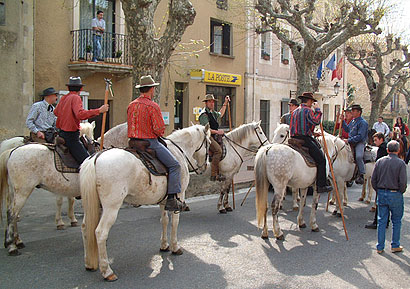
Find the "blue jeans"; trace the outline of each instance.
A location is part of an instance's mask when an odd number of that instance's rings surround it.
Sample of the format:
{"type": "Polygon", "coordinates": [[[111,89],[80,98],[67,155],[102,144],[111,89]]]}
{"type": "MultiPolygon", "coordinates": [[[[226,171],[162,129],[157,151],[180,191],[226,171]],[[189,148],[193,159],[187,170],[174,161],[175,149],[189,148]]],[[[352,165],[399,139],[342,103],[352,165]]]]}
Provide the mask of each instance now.
{"type": "Polygon", "coordinates": [[[155,150],[157,158],[167,167],[169,171],[168,177],[168,181],[167,194],[176,194],[181,192],[181,186],[180,167],[179,163],[169,150],[156,139],[145,139],[150,142],[149,148],[155,150]]]}
{"type": "Polygon", "coordinates": [[[101,53],[102,49],[101,40],[102,39],[101,35],[95,35],[94,33],[93,38],[93,57],[92,61],[97,61],[97,59],[101,59],[101,53]]]}
{"type": "Polygon", "coordinates": [[[363,142],[361,143],[357,143],[355,146],[356,160],[358,168],[359,173],[363,175],[365,174],[365,170],[364,157],[364,153],[365,143],[363,142]]]}
{"type": "Polygon", "coordinates": [[[396,248],[400,246],[400,240],[401,220],[403,216],[404,208],[403,194],[399,192],[393,192],[389,190],[379,189],[377,191],[378,219],[377,234],[378,238],[378,242],[376,246],[377,250],[383,250],[385,246],[385,237],[386,225],[388,220],[389,212],[391,215],[392,227],[392,238],[391,247],[396,248]]]}

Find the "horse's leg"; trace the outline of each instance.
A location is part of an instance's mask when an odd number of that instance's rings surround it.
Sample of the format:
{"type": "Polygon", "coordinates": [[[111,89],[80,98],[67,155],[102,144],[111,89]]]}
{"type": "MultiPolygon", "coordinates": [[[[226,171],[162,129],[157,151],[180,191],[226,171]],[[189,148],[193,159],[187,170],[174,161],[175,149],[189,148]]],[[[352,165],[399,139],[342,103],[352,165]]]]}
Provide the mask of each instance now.
{"type": "Polygon", "coordinates": [[[182,255],[183,253],[182,249],[178,246],[177,239],[177,233],[179,222],[180,213],[171,213],[171,226],[170,245],[170,249],[173,255],[182,255]]]}
{"type": "Polygon", "coordinates": [[[368,198],[366,202],[366,203],[370,204],[371,202],[373,192],[373,188],[371,182],[371,177],[368,177],[368,198]]]}
{"type": "Polygon", "coordinates": [[[109,264],[108,255],[107,257],[106,241],[108,237],[110,229],[115,222],[118,215],[118,212],[122,204],[123,198],[122,198],[108,204],[102,205],[103,209],[101,218],[99,223],[95,231],[97,241],[99,256],[99,267],[100,271],[104,278],[108,281],[113,281],[117,280],[117,277],[112,270],[109,264]]]}
{"type": "Polygon", "coordinates": [[[317,190],[315,187],[313,190],[313,196],[311,212],[310,217],[310,225],[313,232],[319,232],[319,228],[316,221],[316,217],[318,205],[319,200],[320,196],[317,192],[317,190]]]}
{"type": "Polygon", "coordinates": [[[223,202],[225,191],[223,188],[220,193],[219,200],[218,198],[217,208],[220,213],[225,214],[226,212],[225,208],[223,206],[223,202]]]}
{"type": "Polygon", "coordinates": [[[61,196],[56,196],[56,206],[57,208],[55,217],[55,221],[57,226],[57,230],[61,230],[65,229],[65,227],[64,223],[62,219],[61,213],[62,211],[63,197],[61,196]]]}
{"type": "Polygon", "coordinates": [[[167,227],[169,222],[168,211],[165,210],[165,205],[160,204],[161,214],[161,218],[160,220],[162,225],[161,242],[160,251],[165,252],[169,251],[169,247],[167,239],[167,227]]]}
{"type": "Polygon", "coordinates": [[[297,211],[299,207],[298,202],[298,200],[297,200],[299,196],[299,189],[291,188],[292,192],[293,204],[293,211],[297,211]]]}
{"type": "Polygon", "coordinates": [[[343,187],[343,195],[344,197],[343,206],[347,206],[348,202],[347,187],[346,182],[343,182],[344,186],[343,187]]]}
{"type": "Polygon", "coordinates": [[[264,220],[263,229],[262,233],[261,238],[266,239],[268,239],[268,233],[267,218],[267,213],[268,209],[266,209],[264,216],[264,220]]]}
{"type": "Polygon", "coordinates": [[[363,201],[365,197],[366,193],[366,188],[367,180],[365,177],[364,182],[362,186],[362,190],[361,197],[360,196],[359,201],[363,201]]]}
{"type": "Polygon", "coordinates": [[[281,230],[278,221],[278,214],[281,204],[284,195],[286,190],[286,185],[282,186],[275,185],[274,188],[274,193],[273,200],[271,204],[272,213],[273,221],[273,227],[274,235],[277,239],[278,240],[284,240],[283,232],[281,230]]]}
{"type": "Polygon", "coordinates": [[[225,192],[223,200],[223,205],[224,209],[228,212],[231,212],[232,210],[232,209],[229,204],[229,194],[231,186],[231,182],[226,189],[225,192]]]}
{"type": "Polygon", "coordinates": [[[301,194],[301,198],[298,215],[297,217],[297,221],[299,228],[306,228],[306,226],[305,222],[303,218],[303,210],[305,206],[306,202],[307,191],[308,189],[306,188],[304,189],[300,189],[301,194]]]}
{"type": "Polygon", "coordinates": [[[71,197],[67,197],[68,205],[68,216],[69,218],[71,223],[71,227],[76,227],[78,225],[78,221],[75,217],[74,212],[74,208],[75,198],[71,197]]]}

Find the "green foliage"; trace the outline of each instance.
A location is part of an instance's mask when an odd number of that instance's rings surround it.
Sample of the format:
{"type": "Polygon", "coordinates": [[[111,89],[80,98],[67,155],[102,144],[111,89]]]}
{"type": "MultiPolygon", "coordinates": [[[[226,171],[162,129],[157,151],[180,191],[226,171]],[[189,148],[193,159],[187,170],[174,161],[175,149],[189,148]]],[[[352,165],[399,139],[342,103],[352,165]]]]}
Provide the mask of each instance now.
{"type": "Polygon", "coordinates": [[[92,46],[91,45],[87,45],[86,48],[86,52],[89,53],[92,51],[92,46]]]}
{"type": "Polygon", "coordinates": [[[120,50],[118,50],[115,55],[115,58],[120,58],[122,55],[122,51],[120,50]]]}
{"type": "Polygon", "coordinates": [[[347,99],[346,108],[354,103],[355,95],[356,88],[350,83],[348,83],[347,86],[347,99]]]}
{"type": "Polygon", "coordinates": [[[335,125],[335,122],[333,121],[323,121],[323,127],[324,131],[326,131],[328,133],[333,134],[333,130],[335,125]]]}

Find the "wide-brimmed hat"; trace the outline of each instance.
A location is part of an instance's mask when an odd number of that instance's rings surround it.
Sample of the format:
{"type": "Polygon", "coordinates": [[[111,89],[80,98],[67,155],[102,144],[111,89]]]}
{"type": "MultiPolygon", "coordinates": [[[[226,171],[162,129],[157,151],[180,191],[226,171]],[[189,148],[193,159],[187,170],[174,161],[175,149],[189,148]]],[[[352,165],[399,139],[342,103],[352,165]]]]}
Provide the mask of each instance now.
{"type": "Polygon", "coordinates": [[[302,95],[298,96],[298,98],[302,100],[303,99],[310,99],[316,102],[317,100],[313,97],[313,93],[311,92],[303,92],[302,95]]]}
{"type": "Polygon", "coordinates": [[[351,110],[357,110],[361,112],[362,112],[362,107],[358,104],[354,104],[350,106],[351,110]]]}
{"type": "Polygon", "coordinates": [[[42,93],[42,94],[39,95],[44,97],[46,96],[58,94],[57,90],[56,92],[55,89],[53,87],[49,87],[49,88],[44,89],[42,93]]]}
{"type": "Polygon", "coordinates": [[[296,106],[300,105],[299,104],[297,100],[295,99],[291,99],[288,104],[288,105],[292,104],[296,106]]]}
{"type": "Polygon", "coordinates": [[[218,101],[214,96],[213,94],[207,94],[206,96],[205,94],[205,97],[202,101],[202,102],[211,101],[209,100],[218,101]]]}
{"type": "Polygon", "coordinates": [[[142,76],[140,79],[140,84],[136,85],[135,88],[147,87],[158,86],[159,84],[160,83],[156,83],[151,76],[152,75],[148,75],[146,76],[142,76]]]}
{"type": "Polygon", "coordinates": [[[86,85],[84,83],[83,85],[80,77],[70,77],[69,79],[69,83],[65,85],[70,86],[78,86],[82,87],[86,85]]]}
{"type": "Polygon", "coordinates": [[[343,110],[346,112],[351,112],[352,111],[351,107],[348,107],[343,110]]]}

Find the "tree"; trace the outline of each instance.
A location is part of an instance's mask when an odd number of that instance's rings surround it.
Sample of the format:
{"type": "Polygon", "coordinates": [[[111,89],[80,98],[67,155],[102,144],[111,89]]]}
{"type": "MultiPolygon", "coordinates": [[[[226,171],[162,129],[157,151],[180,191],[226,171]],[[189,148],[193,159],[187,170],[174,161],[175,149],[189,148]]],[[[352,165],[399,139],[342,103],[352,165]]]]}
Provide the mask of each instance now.
{"type": "MultiPolygon", "coordinates": [[[[161,83],[162,76],[165,69],[173,52],[180,41],[187,27],[193,24],[196,13],[190,1],[186,0],[168,0],[167,22],[164,31],[159,38],[155,31],[154,16],[156,11],[161,0],[122,0],[123,8],[127,25],[128,32],[130,39],[130,48],[132,59],[134,84],[143,75],[151,74],[156,81],[161,83]]],[[[159,102],[160,89],[157,89],[155,94],[154,101],[159,102]]]]}
{"type": "Polygon", "coordinates": [[[407,122],[409,127],[410,125],[410,89],[405,85],[403,85],[399,90],[399,92],[403,95],[404,95],[406,101],[407,107],[407,115],[408,113],[407,122]]]}
{"type": "Polygon", "coordinates": [[[388,35],[385,40],[385,43],[381,42],[379,38],[369,41],[365,41],[362,45],[373,48],[369,49],[354,49],[352,44],[347,47],[346,51],[346,55],[349,62],[362,73],[365,78],[366,84],[369,90],[369,94],[371,103],[371,110],[369,122],[374,123],[381,114],[387,105],[391,101],[394,94],[405,85],[409,76],[407,70],[410,60],[410,56],[407,47],[400,44],[400,38],[393,39],[393,35],[388,35]]]}
{"type": "Polygon", "coordinates": [[[316,76],[317,70],[321,62],[325,60],[332,52],[345,43],[348,39],[359,35],[371,33],[379,34],[382,31],[377,27],[384,14],[384,10],[383,6],[379,6],[371,10],[372,1],[362,0],[335,1],[327,10],[332,7],[336,9],[330,14],[325,11],[315,11],[319,6],[318,1],[312,0],[296,1],[298,3],[292,6],[295,1],[288,0],[257,0],[256,8],[261,15],[261,25],[256,31],[260,33],[271,31],[277,36],[279,40],[286,44],[290,47],[295,62],[298,77],[297,82],[297,92],[301,93],[304,91],[318,91],[319,82],[316,76]],[[287,24],[292,26],[297,31],[297,35],[293,37],[283,29],[282,24],[287,24]],[[326,15],[322,21],[319,22],[321,15],[326,15]],[[335,15],[329,19],[328,20],[327,15],[335,15]]]}

